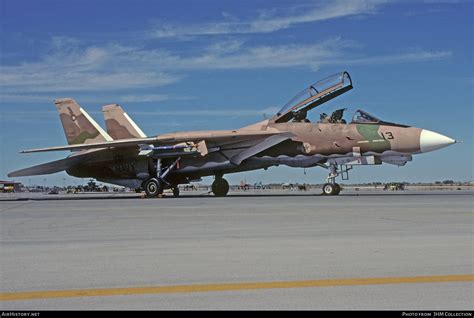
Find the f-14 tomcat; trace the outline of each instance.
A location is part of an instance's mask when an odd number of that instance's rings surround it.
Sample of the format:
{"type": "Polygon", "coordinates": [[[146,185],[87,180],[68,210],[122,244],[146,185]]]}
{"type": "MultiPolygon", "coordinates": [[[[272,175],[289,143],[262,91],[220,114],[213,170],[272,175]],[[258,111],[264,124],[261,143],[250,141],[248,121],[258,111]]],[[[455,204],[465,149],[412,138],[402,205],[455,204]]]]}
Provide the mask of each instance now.
{"type": "Polygon", "coordinates": [[[318,122],[310,122],[307,118],[308,111],[352,89],[352,81],[348,72],[342,72],[317,82],[300,92],[271,118],[236,130],[221,130],[180,132],[147,137],[119,105],[107,105],[103,108],[108,134],[72,99],[60,99],[55,101],[64,130],[69,145],[21,151],[25,153],[52,151],[73,151],[67,158],[9,173],[9,177],[49,174],[65,170],[69,175],[84,178],[94,178],[100,181],[145,190],[147,197],[154,197],[162,193],[164,189],[172,188],[175,196],[179,195],[178,185],[196,180],[204,176],[216,176],[211,188],[215,196],[225,196],[229,190],[229,183],[222,177],[226,174],[266,168],[281,165],[306,168],[319,166],[328,169],[329,173],[322,190],[325,195],[338,195],[341,188],[335,181],[338,176],[346,177],[354,165],[377,165],[385,163],[401,166],[412,160],[412,155],[431,151],[455,143],[453,139],[429,130],[383,121],[362,110],[357,110],[351,121],[347,123],[343,118],[344,109],[337,110],[330,115],[322,113],[318,122]]]}

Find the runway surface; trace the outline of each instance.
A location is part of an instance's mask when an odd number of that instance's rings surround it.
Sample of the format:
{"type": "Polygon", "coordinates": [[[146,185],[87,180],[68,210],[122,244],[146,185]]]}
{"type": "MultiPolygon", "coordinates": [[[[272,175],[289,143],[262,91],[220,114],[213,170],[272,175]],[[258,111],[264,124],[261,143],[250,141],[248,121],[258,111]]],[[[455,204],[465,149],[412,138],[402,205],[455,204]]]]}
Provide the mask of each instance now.
{"type": "Polygon", "coordinates": [[[441,193],[381,194],[361,193],[336,197],[308,195],[237,195],[224,198],[201,196],[158,199],[72,200],[0,202],[0,306],[2,310],[57,309],[336,309],[465,310],[473,309],[474,289],[473,230],[474,197],[470,191],[458,192],[450,191],[448,196],[441,193]]]}

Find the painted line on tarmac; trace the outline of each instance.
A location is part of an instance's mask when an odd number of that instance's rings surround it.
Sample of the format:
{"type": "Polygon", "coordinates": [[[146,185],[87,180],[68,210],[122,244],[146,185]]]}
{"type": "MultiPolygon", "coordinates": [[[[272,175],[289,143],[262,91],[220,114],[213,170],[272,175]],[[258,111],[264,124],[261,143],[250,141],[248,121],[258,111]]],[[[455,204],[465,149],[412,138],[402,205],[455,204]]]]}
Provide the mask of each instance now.
{"type": "Polygon", "coordinates": [[[429,283],[456,282],[465,282],[474,281],[474,274],[466,274],[464,275],[420,276],[404,277],[355,278],[296,281],[255,282],[239,283],[202,284],[188,285],[145,287],[112,288],[98,289],[56,290],[13,292],[0,292],[0,301],[8,301],[38,299],[61,298],[83,297],[114,296],[149,294],[185,293],[204,292],[231,291],[249,290],[270,289],[298,288],[344,286],[376,285],[389,284],[406,284],[429,283]]]}

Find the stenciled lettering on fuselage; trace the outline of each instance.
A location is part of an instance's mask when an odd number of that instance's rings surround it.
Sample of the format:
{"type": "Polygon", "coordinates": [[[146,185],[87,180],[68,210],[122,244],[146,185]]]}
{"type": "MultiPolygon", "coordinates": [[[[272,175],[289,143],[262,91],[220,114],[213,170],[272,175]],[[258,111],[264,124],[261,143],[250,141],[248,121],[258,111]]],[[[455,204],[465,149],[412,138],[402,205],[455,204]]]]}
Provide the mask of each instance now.
{"type": "Polygon", "coordinates": [[[134,173],[135,169],[134,170],[134,165],[131,163],[125,163],[123,164],[112,165],[111,167],[112,169],[116,174],[123,174],[134,173]]]}

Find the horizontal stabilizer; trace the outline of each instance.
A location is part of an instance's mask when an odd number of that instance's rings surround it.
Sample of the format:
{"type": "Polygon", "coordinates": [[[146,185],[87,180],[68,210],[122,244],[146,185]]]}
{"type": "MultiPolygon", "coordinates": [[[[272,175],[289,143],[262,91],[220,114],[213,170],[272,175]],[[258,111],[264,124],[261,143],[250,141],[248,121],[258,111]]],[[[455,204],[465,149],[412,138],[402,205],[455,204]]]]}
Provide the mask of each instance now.
{"type": "Polygon", "coordinates": [[[12,172],[8,174],[8,177],[16,177],[29,176],[50,174],[55,173],[66,170],[84,160],[89,153],[82,155],[77,155],[73,156],[63,159],[46,163],[39,165],[23,169],[12,172]]]}

